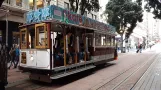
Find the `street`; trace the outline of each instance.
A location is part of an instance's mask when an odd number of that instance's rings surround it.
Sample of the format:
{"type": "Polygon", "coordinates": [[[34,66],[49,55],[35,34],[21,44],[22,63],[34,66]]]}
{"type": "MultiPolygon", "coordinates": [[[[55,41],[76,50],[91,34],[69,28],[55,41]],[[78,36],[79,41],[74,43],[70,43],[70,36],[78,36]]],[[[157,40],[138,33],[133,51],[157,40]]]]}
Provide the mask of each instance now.
{"type": "Polygon", "coordinates": [[[41,82],[33,81],[29,80],[28,77],[29,73],[22,73],[17,71],[19,70],[12,70],[14,69],[9,70],[8,80],[9,82],[8,87],[7,85],[6,90],[129,90],[134,87],[135,84],[154,61],[155,59],[159,59],[161,57],[158,57],[160,52],[160,48],[159,47],[161,44],[156,44],[156,45],[152,47],[152,49],[143,50],[143,52],[141,53],[132,52],[126,53],[119,53],[119,55],[118,60],[107,63],[105,66],[100,66],[94,69],[95,70],[91,70],[84,72],[83,72],[73,75],[57,80],[54,81],[50,84],[41,82]]]}

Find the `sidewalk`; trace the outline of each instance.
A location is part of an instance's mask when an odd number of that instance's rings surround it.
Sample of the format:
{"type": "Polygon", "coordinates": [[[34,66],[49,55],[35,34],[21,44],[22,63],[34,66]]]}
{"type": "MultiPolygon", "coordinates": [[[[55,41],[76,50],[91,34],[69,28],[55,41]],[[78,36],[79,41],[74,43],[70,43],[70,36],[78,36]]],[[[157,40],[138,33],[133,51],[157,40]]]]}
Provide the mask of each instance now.
{"type": "Polygon", "coordinates": [[[23,81],[29,78],[29,74],[28,73],[24,73],[16,68],[17,69],[13,69],[13,68],[12,66],[9,70],[8,68],[8,85],[5,87],[11,87],[9,86],[13,85],[18,82],[23,81]]]}

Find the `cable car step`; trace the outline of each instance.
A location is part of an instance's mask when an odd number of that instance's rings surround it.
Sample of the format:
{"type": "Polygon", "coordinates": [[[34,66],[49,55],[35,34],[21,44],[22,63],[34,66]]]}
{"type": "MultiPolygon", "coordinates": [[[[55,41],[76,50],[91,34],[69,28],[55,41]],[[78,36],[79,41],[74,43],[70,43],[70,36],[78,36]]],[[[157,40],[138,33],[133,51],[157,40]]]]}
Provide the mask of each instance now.
{"type": "Polygon", "coordinates": [[[93,65],[88,65],[90,66],[82,67],[72,70],[69,70],[65,72],[55,75],[51,76],[50,79],[57,79],[70,75],[81,72],[87,70],[97,67],[93,65]]]}

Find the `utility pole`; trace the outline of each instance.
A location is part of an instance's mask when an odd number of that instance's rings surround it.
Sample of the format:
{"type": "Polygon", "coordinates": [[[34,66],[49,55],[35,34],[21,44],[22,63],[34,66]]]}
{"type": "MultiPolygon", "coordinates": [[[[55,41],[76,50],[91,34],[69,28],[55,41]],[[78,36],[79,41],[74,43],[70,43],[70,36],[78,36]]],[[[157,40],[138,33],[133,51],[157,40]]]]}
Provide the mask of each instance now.
{"type": "Polygon", "coordinates": [[[8,16],[9,10],[7,8],[6,13],[6,46],[8,46],[8,16]]]}

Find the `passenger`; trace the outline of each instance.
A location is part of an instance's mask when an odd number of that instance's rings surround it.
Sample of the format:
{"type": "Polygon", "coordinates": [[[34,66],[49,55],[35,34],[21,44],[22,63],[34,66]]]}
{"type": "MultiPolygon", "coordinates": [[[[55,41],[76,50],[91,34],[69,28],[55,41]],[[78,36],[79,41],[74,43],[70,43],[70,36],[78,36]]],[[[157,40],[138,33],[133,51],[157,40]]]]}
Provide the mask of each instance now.
{"type": "Polygon", "coordinates": [[[139,47],[140,53],[142,52],[142,45],[141,43],[139,47]]]}
{"type": "Polygon", "coordinates": [[[68,47],[67,56],[67,62],[68,64],[72,64],[74,60],[75,53],[74,53],[73,40],[73,35],[71,31],[69,29],[67,32],[67,42],[68,46],[66,47],[68,47]]]}
{"type": "Polygon", "coordinates": [[[84,50],[84,44],[82,43],[81,42],[80,46],[79,59],[80,62],[83,62],[85,53],[84,50]]]}
{"type": "Polygon", "coordinates": [[[58,50],[59,50],[57,54],[55,56],[56,62],[60,63],[58,64],[60,65],[64,65],[64,48],[62,44],[61,44],[59,48],[58,46],[58,50]]]}

